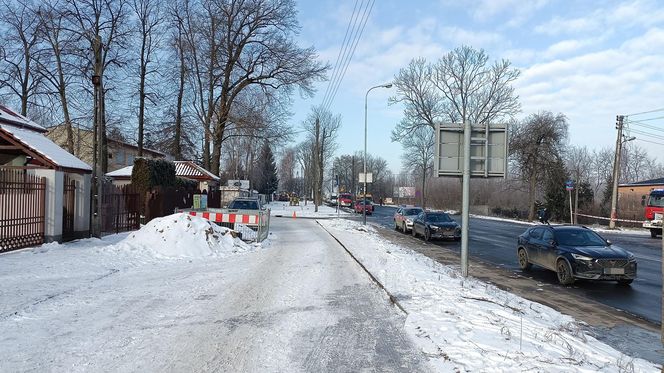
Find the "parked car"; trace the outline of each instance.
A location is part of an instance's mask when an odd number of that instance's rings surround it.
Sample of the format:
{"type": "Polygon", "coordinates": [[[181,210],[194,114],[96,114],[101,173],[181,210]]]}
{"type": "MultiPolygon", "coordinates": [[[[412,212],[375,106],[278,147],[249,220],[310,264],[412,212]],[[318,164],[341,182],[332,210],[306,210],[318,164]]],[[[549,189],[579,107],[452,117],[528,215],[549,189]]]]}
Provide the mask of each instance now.
{"type": "Polygon", "coordinates": [[[371,202],[367,201],[365,206],[365,204],[363,200],[358,200],[357,202],[356,200],[354,207],[354,211],[357,213],[363,213],[363,210],[367,209],[366,210],[366,214],[370,216],[373,212],[373,206],[371,202]]]}
{"type": "Polygon", "coordinates": [[[411,231],[413,224],[413,220],[424,210],[419,207],[409,207],[398,207],[393,217],[394,225],[395,230],[400,230],[405,233],[411,231]]]}
{"type": "Polygon", "coordinates": [[[340,193],[338,197],[340,206],[345,207],[353,207],[353,195],[349,193],[340,193]]]}
{"type": "Polygon", "coordinates": [[[589,228],[581,226],[560,225],[554,226],[542,225],[529,228],[518,237],[517,256],[519,265],[522,270],[529,270],[533,264],[556,272],[559,282],[564,285],[570,285],[577,279],[606,280],[612,280],[624,285],[631,284],[636,277],[637,265],[635,257],[628,251],[614,245],[589,228]]]}
{"type": "Polygon", "coordinates": [[[228,209],[239,210],[260,210],[261,208],[260,202],[257,198],[246,197],[244,198],[236,198],[229,204],[228,209]]]}
{"type": "Polygon", "coordinates": [[[455,221],[446,212],[432,212],[424,211],[417,215],[417,217],[413,220],[412,233],[413,237],[420,235],[427,241],[437,238],[450,238],[456,240],[461,240],[461,226],[455,221]]]}

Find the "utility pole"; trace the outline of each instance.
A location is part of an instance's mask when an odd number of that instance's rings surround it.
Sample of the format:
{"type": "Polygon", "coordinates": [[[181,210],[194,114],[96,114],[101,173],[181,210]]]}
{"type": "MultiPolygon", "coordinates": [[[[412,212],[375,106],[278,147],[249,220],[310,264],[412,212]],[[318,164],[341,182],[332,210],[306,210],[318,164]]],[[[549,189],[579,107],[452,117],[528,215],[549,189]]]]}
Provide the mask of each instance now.
{"type": "Polygon", "coordinates": [[[469,218],[470,196],[470,175],[471,141],[471,124],[467,119],[463,124],[464,128],[463,135],[463,162],[462,185],[462,199],[461,252],[461,272],[463,277],[468,277],[468,259],[469,251],[468,247],[469,237],[469,218]]]}
{"type": "Polygon", "coordinates": [[[320,154],[320,124],[318,116],[315,122],[315,131],[314,162],[315,163],[313,169],[315,174],[314,179],[313,195],[314,203],[314,211],[318,213],[318,206],[320,199],[320,194],[319,185],[321,184],[321,180],[319,180],[319,169],[321,161],[320,154]]]}
{"type": "Polygon", "coordinates": [[[613,229],[615,227],[617,216],[617,204],[618,188],[620,167],[620,163],[622,144],[622,136],[623,124],[624,116],[620,115],[616,115],[616,129],[618,130],[616,144],[616,149],[614,158],[613,179],[612,197],[611,204],[611,214],[610,219],[609,228],[613,229]]]}
{"type": "Polygon", "coordinates": [[[92,201],[91,206],[92,219],[91,220],[91,230],[94,237],[101,238],[101,213],[100,209],[102,194],[102,185],[101,181],[103,176],[102,172],[103,168],[102,133],[103,129],[102,124],[102,115],[103,109],[101,103],[102,76],[101,75],[102,68],[101,53],[103,46],[101,42],[101,37],[97,35],[93,42],[94,64],[94,74],[92,78],[92,82],[94,87],[94,127],[93,150],[93,180],[91,194],[92,201]]]}

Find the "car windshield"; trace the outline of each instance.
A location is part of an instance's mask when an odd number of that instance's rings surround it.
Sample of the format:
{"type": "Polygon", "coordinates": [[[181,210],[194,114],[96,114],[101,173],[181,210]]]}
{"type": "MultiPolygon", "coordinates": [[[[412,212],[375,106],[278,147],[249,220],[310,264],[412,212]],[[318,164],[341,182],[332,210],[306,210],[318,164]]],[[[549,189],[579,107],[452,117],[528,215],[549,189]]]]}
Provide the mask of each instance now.
{"type": "Polygon", "coordinates": [[[648,206],[663,207],[664,207],[664,195],[657,193],[659,194],[654,193],[650,195],[648,203],[648,206]]]}
{"type": "Polygon", "coordinates": [[[580,229],[555,229],[555,237],[558,244],[568,246],[605,246],[606,244],[603,238],[596,233],[590,230],[580,229]]]}
{"type": "Polygon", "coordinates": [[[232,202],[231,203],[229,207],[231,209],[240,209],[255,210],[259,209],[257,201],[243,200],[236,200],[232,202]]]}
{"type": "Polygon", "coordinates": [[[439,214],[427,214],[426,217],[426,221],[429,222],[437,222],[441,223],[450,222],[454,221],[446,214],[443,213],[439,214]]]}
{"type": "Polygon", "coordinates": [[[423,211],[420,209],[406,209],[405,211],[404,209],[403,215],[409,216],[413,215],[417,215],[423,211]]]}

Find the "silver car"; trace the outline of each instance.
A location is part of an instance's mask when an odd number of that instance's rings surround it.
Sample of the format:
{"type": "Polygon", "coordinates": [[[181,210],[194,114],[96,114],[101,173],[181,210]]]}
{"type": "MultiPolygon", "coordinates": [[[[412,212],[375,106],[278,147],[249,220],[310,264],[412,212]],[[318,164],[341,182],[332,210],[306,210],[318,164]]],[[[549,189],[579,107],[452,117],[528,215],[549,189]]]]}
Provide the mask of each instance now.
{"type": "Polygon", "coordinates": [[[400,230],[405,233],[407,233],[411,231],[415,217],[423,211],[423,209],[419,207],[399,207],[395,213],[393,218],[394,222],[394,226],[395,230],[400,230]]]}

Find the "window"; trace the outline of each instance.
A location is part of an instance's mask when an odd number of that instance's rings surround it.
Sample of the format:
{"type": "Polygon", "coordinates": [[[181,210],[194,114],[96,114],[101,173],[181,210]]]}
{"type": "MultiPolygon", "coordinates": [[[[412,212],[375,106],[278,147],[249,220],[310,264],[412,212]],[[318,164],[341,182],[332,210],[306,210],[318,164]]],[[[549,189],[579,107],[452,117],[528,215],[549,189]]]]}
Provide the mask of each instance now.
{"type": "Polygon", "coordinates": [[[540,228],[533,228],[529,233],[529,237],[532,239],[538,240],[541,239],[544,229],[540,228]]]}
{"type": "Polygon", "coordinates": [[[542,236],[542,241],[547,242],[547,243],[552,241],[554,240],[554,236],[552,231],[548,229],[545,229],[542,236]]]}

